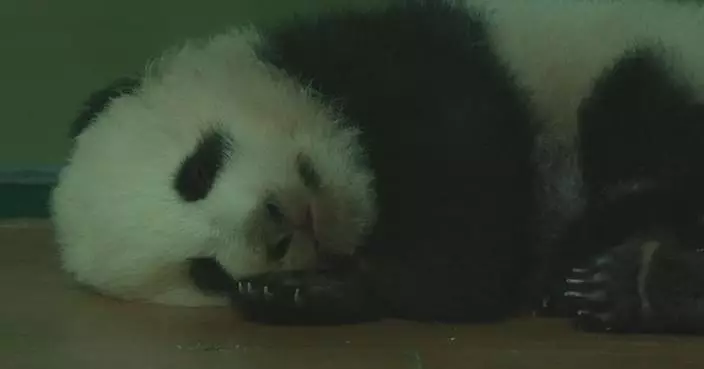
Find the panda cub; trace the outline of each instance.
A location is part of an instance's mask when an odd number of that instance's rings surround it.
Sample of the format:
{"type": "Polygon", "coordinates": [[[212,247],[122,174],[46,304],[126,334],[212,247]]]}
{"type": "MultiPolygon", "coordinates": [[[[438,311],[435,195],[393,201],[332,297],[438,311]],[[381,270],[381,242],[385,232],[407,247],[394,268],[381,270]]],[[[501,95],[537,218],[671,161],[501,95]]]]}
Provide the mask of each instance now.
{"type": "Polygon", "coordinates": [[[372,173],[363,163],[357,128],[345,125],[342,116],[315,97],[312,89],[263,62],[255,53],[262,37],[253,30],[237,30],[213,38],[204,43],[190,43],[151,64],[142,79],[126,78],[93,95],[75,124],[76,145],[52,195],[54,219],[64,267],[80,281],[112,296],[191,306],[225,304],[227,299],[202,293],[189,279],[189,260],[206,257],[216,259],[234,279],[265,272],[313,268],[324,253],[347,255],[353,253],[375,218],[374,194],[371,190],[372,173]]]}
{"type": "Polygon", "coordinates": [[[335,13],[270,29],[237,29],[201,42],[191,42],[155,61],[142,76],[122,80],[93,96],[77,120],[75,146],[51,200],[64,268],[82,283],[119,298],[196,306],[233,302],[253,320],[280,323],[333,323],[388,317],[441,322],[497,321],[545,302],[549,314],[571,314],[583,329],[621,331],[701,331],[704,316],[697,307],[704,285],[700,248],[704,143],[704,53],[695,36],[704,31],[702,7],[654,1],[626,2],[479,0],[458,3],[416,0],[376,10],[335,13]]]}

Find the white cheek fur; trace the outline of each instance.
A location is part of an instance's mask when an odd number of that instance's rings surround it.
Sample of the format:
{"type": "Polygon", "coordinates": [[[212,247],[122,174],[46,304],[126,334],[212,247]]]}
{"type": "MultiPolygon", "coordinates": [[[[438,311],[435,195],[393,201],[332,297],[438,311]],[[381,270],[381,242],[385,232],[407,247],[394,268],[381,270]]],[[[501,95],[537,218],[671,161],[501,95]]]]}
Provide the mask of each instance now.
{"type": "Polygon", "coordinates": [[[198,256],[214,256],[234,276],[263,272],[275,268],[295,269],[311,263],[311,253],[302,246],[278,264],[266,263],[266,255],[247,243],[243,224],[261,200],[264,189],[272,186],[287,187],[296,177],[282,170],[300,150],[325,164],[319,170],[333,182],[346,184],[338,188],[361,204],[367,213],[372,208],[366,179],[369,175],[347,158],[354,137],[343,131],[335,133],[336,118],[326,108],[310,98],[308,91],[257,62],[252,51],[259,38],[252,30],[234,30],[213,38],[201,46],[190,44],[166,55],[152,65],[139,90],[134,94],[113,100],[97,119],[76,141],[76,146],[52,196],[52,211],[64,269],[80,282],[112,296],[175,305],[201,306],[222,304],[222,299],[214,299],[196,290],[187,276],[186,259],[198,256]],[[226,164],[207,199],[185,204],[173,189],[173,177],[184,158],[194,148],[200,135],[210,129],[218,129],[247,144],[236,148],[232,160],[226,164]]]}

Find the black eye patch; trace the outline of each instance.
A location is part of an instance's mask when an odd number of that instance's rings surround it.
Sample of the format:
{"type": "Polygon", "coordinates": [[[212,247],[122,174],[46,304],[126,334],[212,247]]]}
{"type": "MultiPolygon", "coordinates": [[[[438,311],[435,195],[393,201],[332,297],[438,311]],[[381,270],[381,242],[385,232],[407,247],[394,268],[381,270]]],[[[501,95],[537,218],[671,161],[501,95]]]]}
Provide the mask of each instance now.
{"type": "Polygon", "coordinates": [[[304,185],[308,188],[312,190],[316,190],[320,188],[321,184],[321,179],[318,173],[315,169],[309,157],[303,154],[299,154],[296,159],[296,164],[298,173],[304,185]]]}
{"type": "Polygon", "coordinates": [[[267,214],[273,221],[277,223],[281,223],[284,219],[284,215],[280,207],[270,200],[266,205],[267,214]]]}
{"type": "Polygon", "coordinates": [[[195,149],[190,155],[185,158],[176,174],[174,181],[174,187],[176,191],[183,200],[187,202],[194,202],[206,198],[212,188],[216,178],[226,160],[232,155],[232,140],[223,133],[214,130],[203,135],[195,149]]]}

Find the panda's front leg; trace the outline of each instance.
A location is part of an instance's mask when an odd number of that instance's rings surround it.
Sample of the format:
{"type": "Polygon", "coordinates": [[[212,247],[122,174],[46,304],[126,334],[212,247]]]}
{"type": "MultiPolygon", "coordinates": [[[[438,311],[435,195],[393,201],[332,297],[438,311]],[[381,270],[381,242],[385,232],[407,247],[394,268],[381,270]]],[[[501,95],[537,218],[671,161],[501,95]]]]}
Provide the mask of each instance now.
{"type": "Polygon", "coordinates": [[[380,314],[377,305],[368,290],[363,271],[354,262],[338,263],[335,267],[324,270],[284,271],[272,272],[237,280],[233,279],[214,258],[194,258],[189,261],[190,276],[193,282],[200,290],[210,294],[227,295],[239,311],[243,313],[246,319],[260,323],[301,325],[322,324],[339,324],[359,322],[379,318],[380,314]]]}
{"type": "Polygon", "coordinates": [[[566,279],[568,287],[565,295],[571,299],[576,310],[575,322],[578,328],[586,331],[632,333],[685,333],[704,334],[704,250],[689,246],[698,240],[684,237],[678,237],[671,233],[659,233],[650,236],[635,238],[595,258],[587,265],[574,269],[566,279]]]}
{"type": "Polygon", "coordinates": [[[271,273],[237,281],[231,296],[233,302],[248,320],[262,323],[292,325],[336,324],[354,323],[379,318],[359,273],[339,273],[327,271],[291,271],[271,273]]]}

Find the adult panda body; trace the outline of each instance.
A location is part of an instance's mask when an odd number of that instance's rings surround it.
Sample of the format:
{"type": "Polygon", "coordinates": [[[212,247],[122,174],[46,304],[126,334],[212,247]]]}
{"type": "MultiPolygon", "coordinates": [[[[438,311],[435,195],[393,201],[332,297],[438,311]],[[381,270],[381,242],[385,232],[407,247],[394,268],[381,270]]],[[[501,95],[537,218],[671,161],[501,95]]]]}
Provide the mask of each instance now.
{"type": "MultiPolygon", "coordinates": [[[[704,53],[696,46],[701,8],[662,3],[574,2],[491,0],[457,4],[418,2],[381,11],[333,15],[268,31],[233,32],[198,46],[188,46],[164,61],[157,78],[148,76],[132,91],[111,99],[96,99],[84,117],[98,117],[80,136],[54,197],[54,212],[66,268],[84,282],[116,296],[187,305],[221,303],[227,293],[256,319],[274,321],[324,320],[380,315],[438,321],[485,321],[505,318],[526,300],[524,280],[537,274],[541,298],[543,286],[568,275],[569,292],[588,327],[602,329],[682,328],[668,319],[682,313],[671,308],[698,295],[702,286],[695,240],[699,210],[700,132],[704,53]],[[338,263],[350,257],[360,263],[349,270],[338,263]]],[[[686,305],[688,324],[700,319],[694,305],[686,305]]]]}
{"type": "Polygon", "coordinates": [[[704,326],[698,304],[702,291],[701,221],[704,199],[701,194],[704,132],[704,53],[697,36],[704,33],[704,8],[701,4],[660,1],[548,1],[490,0],[468,2],[484,9],[493,45],[531,95],[531,102],[541,124],[537,137],[535,151],[538,165],[541,243],[547,246],[548,283],[557,283],[552,298],[563,292],[573,300],[567,308],[576,310],[581,326],[587,329],[630,331],[701,331],[704,326]],[[567,287],[560,281],[566,276],[567,287]]]}

